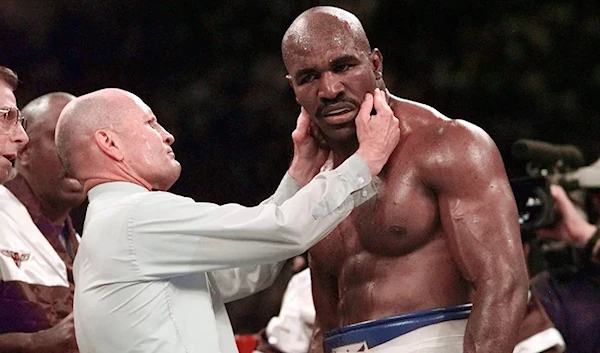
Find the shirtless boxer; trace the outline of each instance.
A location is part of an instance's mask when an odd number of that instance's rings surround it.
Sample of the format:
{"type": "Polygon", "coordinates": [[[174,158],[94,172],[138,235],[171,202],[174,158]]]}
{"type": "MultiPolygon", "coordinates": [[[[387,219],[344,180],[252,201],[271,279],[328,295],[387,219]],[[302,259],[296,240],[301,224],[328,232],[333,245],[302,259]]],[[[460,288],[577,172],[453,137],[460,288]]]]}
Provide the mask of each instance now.
{"type": "Polygon", "coordinates": [[[387,92],[388,103],[400,121],[402,133],[400,143],[375,181],[379,191],[378,195],[359,207],[326,238],[308,252],[316,311],[311,351],[342,352],[364,351],[385,352],[512,352],[527,302],[528,278],[520,238],[517,209],[500,154],[492,139],[480,128],[466,121],[449,119],[431,107],[394,96],[387,91],[382,76],[382,53],[377,49],[372,50],[360,21],[352,14],[336,7],[315,7],[304,12],[291,24],[282,41],[282,56],[289,74],[287,78],[299,103],[309,113],[316,133],[331,150],[333,167],[339,165],[358,148],[354,121],[364,94],[378,88],[387,92]]]}

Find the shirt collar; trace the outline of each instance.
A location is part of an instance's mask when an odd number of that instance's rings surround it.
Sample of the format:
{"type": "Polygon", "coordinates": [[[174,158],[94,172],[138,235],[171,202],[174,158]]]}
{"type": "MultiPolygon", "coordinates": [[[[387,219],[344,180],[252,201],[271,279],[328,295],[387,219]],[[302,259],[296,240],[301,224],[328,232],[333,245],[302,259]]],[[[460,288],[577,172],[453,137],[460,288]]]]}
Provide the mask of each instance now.
{"type": "Polygon", "coordinates": [[[141,185],[129,182],[116,181],[114,182],[106,182],[95,186],[91,188],[88,192],[88,198],[90,202],[99,197],[108,193],[130,194],[144,192],[151,192],[141,185]]]}

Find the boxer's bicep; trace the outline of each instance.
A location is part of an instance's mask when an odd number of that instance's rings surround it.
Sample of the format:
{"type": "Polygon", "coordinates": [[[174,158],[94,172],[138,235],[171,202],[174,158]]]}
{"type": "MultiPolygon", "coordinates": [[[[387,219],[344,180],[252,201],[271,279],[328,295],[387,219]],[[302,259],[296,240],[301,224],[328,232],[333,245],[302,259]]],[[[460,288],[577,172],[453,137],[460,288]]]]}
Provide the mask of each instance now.
{"type": "Polygon", "coordinates": [[[524,256],[521,243],[517,215],[512,197],[506,194],[511,190],[496,190],[507,188],[498,185],[491,179],[483,185],[470,184],[471,191],[467,192],[457,191],[439,194],[439,206],[442,231],[448,242],[449,248],[455,261],[466,279],[475,284],[486,281],[493,281],[513,272],[523,272],[524,266],[524,256]]]}
{"type": "Polygon", "coordinates": [[[520,237],[517,208],[500,153],[491,138],[480,129],[471,125],[458,123],[448,128],[448,135],[441,137],[435,151],[439,157],[435,162],[429,165],[427,182],[434,190],[437,196],[442,229],[454,258],[466,279],[473,282],[484,281],[503,277],[497,277],[498,272],[508,271],[507,275],[515,270],[515,275],[522,276],[525,269],[525,264],[520,237]]]}
{"type": "Polygon", "coordinates": [[[444,148],[435,173],[430,174],[437,198],[442,231],[454,261],[464,277],[472,286],[471,298],[473,305],[465,333],[464,352],[476,352],[508,351],[514,346],[525,309],[528,279],[520,233],[516,205],[499,152],[491,139],[484,133],[475,129],[467,129],[456,133],[454,140],[444,148]]]}

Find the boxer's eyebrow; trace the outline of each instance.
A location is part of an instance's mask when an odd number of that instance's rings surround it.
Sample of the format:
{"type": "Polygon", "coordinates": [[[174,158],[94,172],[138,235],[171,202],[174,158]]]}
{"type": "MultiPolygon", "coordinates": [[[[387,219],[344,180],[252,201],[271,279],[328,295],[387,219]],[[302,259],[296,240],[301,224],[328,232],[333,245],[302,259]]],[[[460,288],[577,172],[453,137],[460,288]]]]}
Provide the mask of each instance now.
{"type": "Polygon", "coordinates": [[[304,76],[316,73],[318,72],[316,68],[304,68],[297,71],[294,76],[294,78],[297,82],[299,80],[304,76]]]}
{"type": "Polygon", "coordinates": [[[331,61],[330,66],[335,67],[335,66],[347,64],[357,62],[358,60],[355,56],[349,55],[345,55],[340,57],[339,57],[331,61]]]}

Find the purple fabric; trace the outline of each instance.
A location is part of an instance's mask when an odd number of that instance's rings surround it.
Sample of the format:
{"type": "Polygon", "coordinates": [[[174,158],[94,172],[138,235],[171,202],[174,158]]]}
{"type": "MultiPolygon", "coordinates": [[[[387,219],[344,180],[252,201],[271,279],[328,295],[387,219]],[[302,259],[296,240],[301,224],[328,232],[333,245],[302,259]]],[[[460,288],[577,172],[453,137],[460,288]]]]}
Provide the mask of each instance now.
{"type": "Polygon", "coordinates": [[[14,332],[35,332],[49,328],[66,316],[72,311],[72,293],[70,288],[57,286],[53,287],[49,287],[41,285],[37,285],[16,281],[0,282],[0,334],[14,332]]]}
{"type": "Polygon", "coordinates": [[[573,353],[600,353],[600,266],[591,264],[575,272],[567,273],[556,273],[542,272],[533,278],[531,287],[534,294],[540,301],[557,328],[564,337],[566,345],[566,352],[573,353]]]}
{"type": "Polygon", "coordinates": [[[0,282],[0,333],[17,332],[34,332],[52,327],[65,317],[72,312],[73,298],[72,256],[67,252],[59,237],[65,230],[69,236],[69,241],[73,247],[73,253],[75,253],[78,245],[74,229],[70,218],[67,219],[64,225],[56,226],[46,217],[42,214],[40,204],[27,183],[20,175],[4,184],[27,209],[37,227],[48,240],[58,254],[65,263],[70,287],[49,287],[41,285],[34,285],[18,281],[0,282]]]}

